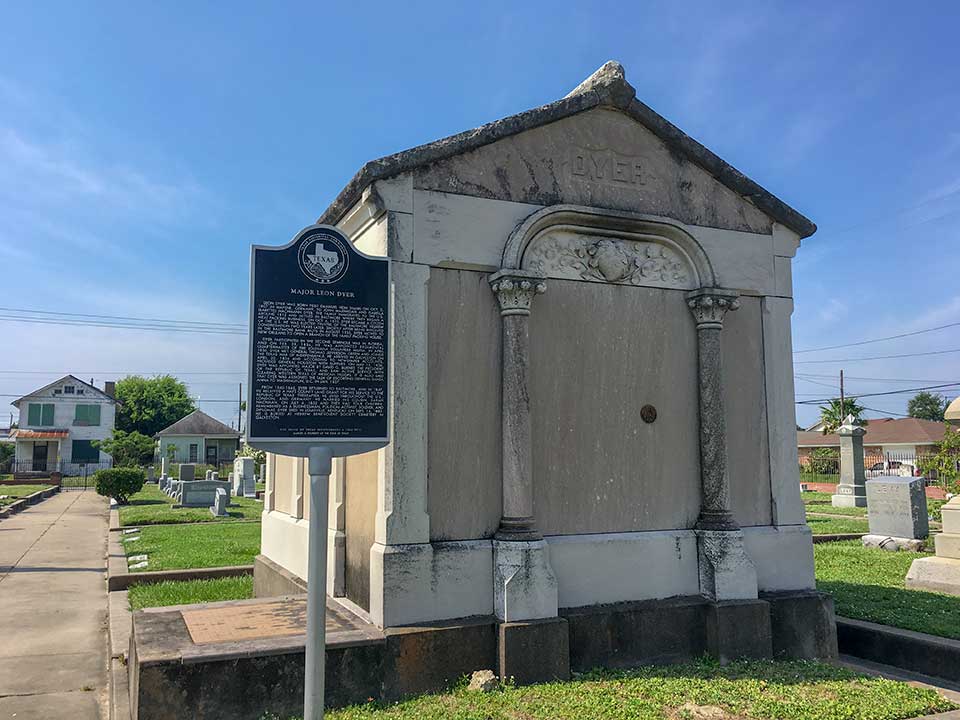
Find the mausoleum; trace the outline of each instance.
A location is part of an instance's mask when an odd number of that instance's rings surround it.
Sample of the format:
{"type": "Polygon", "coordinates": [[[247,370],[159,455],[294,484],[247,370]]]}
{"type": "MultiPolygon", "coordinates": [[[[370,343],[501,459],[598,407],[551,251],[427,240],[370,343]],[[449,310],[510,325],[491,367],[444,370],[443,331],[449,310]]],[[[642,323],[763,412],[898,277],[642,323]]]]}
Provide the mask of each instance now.
{"type": "MultiPolygon", "coordinates": [[[[456,667],[468,660],[524,681],[566,676],[571,668],[680,660],[707,652],[719,657],[827,657],[836,653],[831,600],[815,591],[812,543],[799,493],[791,338],[791,258],[816,225],[642,104],[617,63],[608,63],[559,101],[366,164],[318,219],[346,231],[361,251],[392,260],[391,443],[380,451],[335,461],[330,494],[328,584],[330,601],[386,632],[413,626],[441,628],[462,640],[422,650],[456,667]]],[[[268,455],[262,545],[254,582],[259,597],[300,590],[306,578],[309,494],[306,461],[268,455]]]]}

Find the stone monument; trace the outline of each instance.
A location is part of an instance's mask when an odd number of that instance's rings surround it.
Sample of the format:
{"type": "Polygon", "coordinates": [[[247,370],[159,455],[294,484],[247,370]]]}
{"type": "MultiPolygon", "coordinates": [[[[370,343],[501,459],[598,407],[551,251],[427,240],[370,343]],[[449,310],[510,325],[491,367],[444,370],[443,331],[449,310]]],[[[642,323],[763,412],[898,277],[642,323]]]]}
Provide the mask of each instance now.
{"type": "Polygon", "coordinates": [[[254,459],[251,457],[238,457],[234,460],[233,485],[235,495],[239,497],[256,497],[256,488],[254,472],[254,459]]]}
{"type": "Polygon", "coordinates": [[[152,465],[147,467],[147,475],[146,482],[151,483],[155,483],[156,481],[155,466],[152,465]]]}
{"type": "Polygon", "coordinates": [[[840,441],[840,481],[837,487],[837,492],[832,497],[832,507],[867,507],[866,482],[864,465],[863,444],[863,437],[867,431],[862,427],[855,425],[853,415],[848,415],[843,424],[837,431],[840,441]]]}
{"type": "Polygon", "coordinates": [[[866,489],[868,505],[869,534],[861,538],[865,547],[879,547],[890,551],[903,550],[920,551],[929,533],[929,528],[924,479],[893,476],[879,476],[866,482],[866,489]]]}
{"type": "Polygon", "coordinates": [[[218,488],[214,497],[214,504],[210,508],[211,513],[215,516],[221,517],[227,515],[228,496],[226,491],[222,488],[218,488]]]}
{"type": "Polygon", "coordinates": [[[179,479],[181,482],[192,481],[195,479],[196,464],[179,464],[179,479]]]}
{"type": "Polygon", "coordinates": [[[960,494],[941,507],[942,519],[942,531],[934,537],[935,557],[919,558],[913,561],[906,577],[906,587],[911,588],[928,590],[956,595],[960,595],[960,494]]]}
{"type": "MultiPolygon", "coordinates": [[[[379,629],[412,628],[443,621],[452,650],[423,652],[417,661],[452,676],[487,667],[520,683],[568,677],[572,669],[699,657],[833,657],[837,648],[831,599],[815,590],[812,541],[799,491],[791,341],[792,259],[815,225],[640,102],[618,63],[608,63],[560,101],[367,164],[318,219],[345,231],[364,254],[390,257],[392,292],[388,401],[392,442],[380,450],[335,461],[325,518],[308,517],[310,476],[302,459],[267,454],[261,548],[255,567],[255,588],[303,587],[310,523],[328,521],[328,594],[362,609],[379,629]]],[[[865,504],[862,459],[848,480],[850,505],[865,504]]]]}

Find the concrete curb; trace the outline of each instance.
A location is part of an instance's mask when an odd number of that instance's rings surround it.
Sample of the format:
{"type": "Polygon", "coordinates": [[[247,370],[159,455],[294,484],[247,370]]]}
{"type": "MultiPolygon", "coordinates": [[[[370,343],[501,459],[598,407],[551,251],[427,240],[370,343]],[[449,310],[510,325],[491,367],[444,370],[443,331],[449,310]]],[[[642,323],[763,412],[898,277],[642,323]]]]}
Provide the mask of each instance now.
{"type": "MultiPolygon", "coordinates": [[[[200,579],[210,579],[230,577],[253,576],[253,565],[245,565],[209,568],[201,568],[131,573],[125,571],[116,573],[110,572],[108,580],[108,591],[126,590],[132,585],[154,584],[166,581],[180,581],[200,579]]],[[[127,562],[123,557],[123,563],[127,562]]]]}
{"type": "Polygon", "coordinates": [[[130,529],[136,529],[158,527],[172,527],[190,525],[236,524],[261,522],[260,518],[239,519],[227,520],[208,520],[192,522],[164,523],[143,523],[125,526],[114,525],[112,514],[117,511],[111,511],[111,525],[109,529],[110,532],[117,532],[130,529]]]}
{"type": "Polygon", "coordinates": [[[44,490],[38,491],[22,498],[7,506],[0,510],[0,519],[2,519],[18,513],[60,492],[60,486],[54,486],[44,490]]]}
{"type": "Polygon", "coordinates": [[[960,682],[960,641],[853,619],[837,617],[836,621],[839,651],[844,654],[955,682],[960,682]]]}

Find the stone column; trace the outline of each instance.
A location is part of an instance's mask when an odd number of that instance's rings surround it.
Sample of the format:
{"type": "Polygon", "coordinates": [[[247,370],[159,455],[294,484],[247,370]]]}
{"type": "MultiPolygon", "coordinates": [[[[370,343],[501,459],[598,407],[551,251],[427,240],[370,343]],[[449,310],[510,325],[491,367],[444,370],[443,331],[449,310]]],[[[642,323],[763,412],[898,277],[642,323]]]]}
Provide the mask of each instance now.
{"type": "Polygon", "coordinates": [[[864,463],[863,438],[867,431],[862,427],[855,425],[853,415],[848,415],[843,424],[837,431],[840,441],[840,455],[839,459],[840,481],[837,488],[837,492],[832,497],[832,507],[867,507],[866,483],[864,463]]]}
{"type": "Polygon", "coordinates": [[[695,318],[698,342],[699,421],[701,482],[701,508],[696,527],[698,542],[700,585],[702,594],[716,600],[757,599],[756,571],[745,550],[742,532],[733,518],[730,502],[730,485],[727,470],[726,430],[723,389],[721,333],[725,314],[739,307],[738,292],[717,288],[702,288],[687,294],[688,304],[695,318]]]}
{"type": "Polygon", "coordinates": [[[500,621],[508,622],[557,617],[557,582],[549,562],[548,548],[536,526],[534,517],[531,454],[530,406],[527,379],[529,364],[529,340],[528,319],[534,297],[546,291],[545,278],[540,274],[507,269],[490,276],[490,285],[498,300],[502,321],[502,399],[501,412],[502,434],[502,515],[500,525],[494,539],[494,611],[500,621]]]}

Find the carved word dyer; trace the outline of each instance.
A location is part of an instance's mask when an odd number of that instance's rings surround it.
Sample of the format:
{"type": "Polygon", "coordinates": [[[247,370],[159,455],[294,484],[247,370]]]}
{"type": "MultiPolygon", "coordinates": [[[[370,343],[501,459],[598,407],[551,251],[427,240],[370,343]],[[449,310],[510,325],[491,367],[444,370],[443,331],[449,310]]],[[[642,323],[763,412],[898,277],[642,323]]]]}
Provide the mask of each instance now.
{"type": "Polygon", "coordinates": [[[644,175],[642,165],[638,158],[620,154],[611,150],[592,150],[576,147],[572,147],[569,166],[571,175],[576,179],[607,184],[617,186],[644,184],[644,175]]]}

